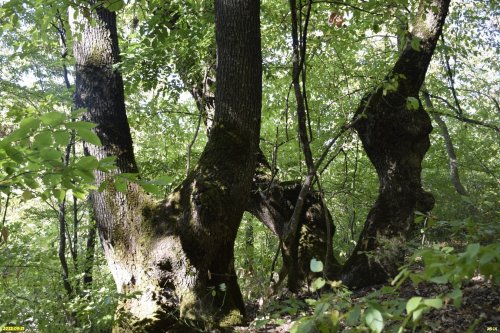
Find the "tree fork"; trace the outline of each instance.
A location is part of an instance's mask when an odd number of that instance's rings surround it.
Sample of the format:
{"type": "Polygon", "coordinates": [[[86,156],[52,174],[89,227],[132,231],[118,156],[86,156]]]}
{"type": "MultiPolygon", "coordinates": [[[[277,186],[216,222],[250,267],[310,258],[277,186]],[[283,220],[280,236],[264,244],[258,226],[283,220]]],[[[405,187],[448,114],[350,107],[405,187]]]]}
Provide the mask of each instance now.
{"type": "MultiPolygon", "coordinates": [[[[259,1],[216,0],[216,34],[218,54],[216,104],[213,129],[198,164],[168,199],[158,204],[154,202],[135,183],[129,183],[124,194],[116,191],[112,174],[95,173],[97,187],[106,182],[103,192],[94,192],[91,196],[98,230],[106,257],[119,291],[129,295],[138,292],[138,296],[121,300],[114,332],[144,332],[209,330],[219,326],[231,326],[241,321],[245,313],[244,303],[236,279],[233,248],[238,228],[250,191],[259,141],[262,76],[260,34],[259,1]]],[[[86,109],[85,119],[98,125],[95,130],[102,143],[101,147],[85,144],[85,152],[100,159],[116,155],[117,173],[136,173],[138,169],[135,162],[130,131],[125,110],[122,76],[113,67],[119,60],[119,53],[115,14],[98,5],[92,12],[92,25],[83,15],[79,18],[84,27],[79,40],[73,44],[76,63],[76,105],[86,109]]]]}

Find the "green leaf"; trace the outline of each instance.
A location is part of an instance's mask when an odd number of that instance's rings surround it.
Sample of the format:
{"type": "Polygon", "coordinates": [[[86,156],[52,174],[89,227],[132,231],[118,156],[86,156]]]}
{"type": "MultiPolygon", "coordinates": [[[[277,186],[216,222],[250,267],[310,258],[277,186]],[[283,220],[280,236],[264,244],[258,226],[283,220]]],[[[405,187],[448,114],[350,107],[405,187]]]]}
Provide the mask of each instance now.
{"type": "Polygon", "coordinates": [[[110,171],[116,168],[116,156],[111,156],[109,157],[104,158],[100,160],[99,160],[98,164],[97,169],[101,171],[106,172],[110,171]]]}
{"type": "Polygon", "coordinates": [[[56,186],[60,184],[62,176],[61,175],[61,174],[48,173],[48,174],[43,175],[42,180],[45,185],[50,186],[56,186]]]}
{"type": "Polygon", "coordinates": [[[378,333],[382,332],[384,325],[384,321],[382,315],[380,311],[372,307],[369,307],[365,312],[364,318],[365,322],[369,328],[373,331],[378,333]]]}
{"type": "Polygon", "coordinates": [[[462,301],[463,294],[462,290],[457,288],[458,289],[454,289],[451,293],[448,293],[447,296],[451,298],[453,301],[454,305],[456,308],[460,308],[462,301]]]}
{"type": "Polygon", "coordinates": [[[57,126],[63,123],[66,119],[66,114],[54,111],[45,114],[40,117],[41,122],[46,125],[51,126],[57,126]]]}
{"type": "Polygon", "coordinates": [[[174,179],[174,177],[168,175],[164,175],[162,176],[157,178],[149,182],[152,184],[160,186],[167,186],[171,184],[174,179]]]}
{"type": "Polygon", "coordinates": [[[259,319],[255,321],[255,328],[258,329],[259,329],[265,326],[269,323],[271,319],[259,319]]]}
{"type": "Polygon", "coordinates": [[[36,181],[32,178],[28,177],[24,177],[23,180],[26,186],[27,186],[32,189],[37,189],[39,186],[38,182],[36,181]]]}
{"type": "Polygon", "coordinates": [[[72,192],[73,195],[77,198],[83,201],[87,199],[87,193],[79,190],[73,189],[72,192]]]}
{"type": "Polygon", "coordinates": [[[40,119],[32,117],[26,117],[20,121],[19,127],[22,128],[37,129],[40,124],[40,119]]]}
{"type": "Polygon", "coordinates": [[[115,12],[120,10],[125,6],[125,2],[122,0],[106,0],[103,5],[106,9],[112,12],[115,12]]]}
{"type": "Polygon", "coordinates": [[[438,309],[442,308],[443,304],[443,302],[441,298],[434,298],[430,299],[425,299],[422,303],[428,306],[431,307],[438,309]]]}
{"type": "Polygon", "coordinates": [[[97,146],[102,146],[102,144],[98,136],[92,130],[86,129],[80,128],[82,129],[77,129],[77,132],[78,136],[88,143],[93,144],[97,146]]]}
{"type": "Polygon", "coordinates": [[[56,144],[63,146],[64,146],[68,145],[71,138],[71,134],[66,131],[61,130],[59,131],[55,131],[53,134],[56,144]]]}
{"type": "Polygon", "coordinates": [[[465,252],[468,257],[470,258],[474,258],[478,254],[480,249],[480,245],[476,243],[472,244],[469,244],[467,247],[465,252]]]}
{"type": "Polygon", "coordinates": [[[66,123],[65,125],[67,129],[81,130],[84,129],[90,130],[96,127],[97,125],[93,123],[84,121],[73,121],[75,122],[66,123]]]}
{"type": "Polygon", "coordinates": [[[24,128],[22,127],[14,131],[3,140],[2,141],[2,146],[5,146],[5,143],[8,143],[26,138],[31,131],[31,129],[29,128],[24,128]]]}
{"type": "Polygon", "coordinates": [[[412,314],[412,321],[414,322],[418,321],[421,317],[425,308],[424,307],[420,307],[413,311],[412,314]]]}
{"type": "Polygon", "coordinates": [[[311,331],[313,329],[314,325],[314,320],[313,320],[309,318],[305,317],[296,322],[294,326],[292,328],[290,332],[291,333],[307,333],[311,331]]]}
{"type": "Polygon", "coordinates": [[[480,259],[479,262],[480,265],[484,265],[493,261],[494,261],[497,255],[491,250],[495,250],[494,249],[486,248],[489,250],[482,254],[480,259]]]}
{"type": "Polygon", "coordinates": [[[122,193],[126,193],[127,191],[127,180],[123,178],[119,177],[115,178],[115,186],[116,190],[122,193]]]}
{"type": "Polygon", "coordinates": [[[406,108],[409,110],[414,111],[419,109],[419,101],[417,98],[409,96],[406,100],[406,108]]]}
{"type": "Polygon", "coordinates": [[[139,176],[139,174],[137,173],[122,173],[116,176],[119,177],[126,179],[130,181],[136,181],[139,176]]]}
{"type": "Polygon", "coordinates": [[[60,161],[62,158],[62,154],[60,151],[50,148],[45,148],[41,150],[40,153],[41,158],[45,161],[49,161],[53,160],[56,161],[60,161]]]}
{"type": "Polygon", "coordinates": [[[448,283],[449,279],[447,275],[443,275],[441,276],[433,277],[428,280],[430,281],[439,284],[444,284],[448,283]]]}
{"type": "Polygon", "coordinates": [[[318,277],[320,278],[315,279],[311,285],[311,286],[314,292],[315,291],[321,289],[326,283],[326,282],[322,277],[318,277]]]}
{"type": "Polygon", "coordinates": [[[8,157],[9,157],[14,161],[20,164],[24,162],[25,161],[24,156],[24,154],[20,151],[12,147],[8,146],[4,148],[4,149],[8,157]]]}
{"type": "Polygon", "coordinates": [[[92,170],[84,169],[80,169],[80,168],[74,170],[74,173],[79,176],[85,181],[91,183],[94,181],[94,176],[92,170]]]}
{"type": "Polygon", "coordinates": [[[60,203],[62,203],[66,195],[66,192],[63,190],[57,189],[53,189],[52,192],[54,196],[58,201],[60,203]]]}
{"type": "Polygon", "coordinates": [[[35,197],[31,191],[23,191],[22,196],[23,200],[26,201],[27,201],[35,197]]]}
{"type": "Polygon", "coordinates": [[[323,270],[323,263],[320,261],[313,258],[310,262],[310,270],[313,272],[322,272],[323,270]]]}
{"type": "Polygon", "coordinates": [[[406,308],[407,313],[409,314],[411,313],[418,307],[422,300],[422,297],[413,297],[407,301],[406,308]]]}
{"type": "Polygon", "coordinates": [[[99,163],[95,157],[91,156],[84,156],[78,160],[77,165],[79,168],[87,170],[93,170],[97,167],[99,163]]]}
{"type": "Polygon", "coordinates": [[[34,139],[33,145],[36,147],[41,148],[46,147],[52,145],[52,134],[49,132],[47,130],[36,135],[34,139]]]}
{"type": "Polygon", "coordinates": [[[38,128],[40,124],[40,119],[38,119],[31,117],[30,117],[23,119],[20,123],[20,128],[29,131],[34,130],[38,129],[38,128]]]}
{"type": "Polygon", "coordinates": [[[357,305],[355,305],[353,309],[350,311],[348,316],[346,322],[348,326],[356,326],[358,323],[360,317],[361,311],[361,307],[358,303],[357,305]]]}
{"type": "Polygon", "coordinates": [[[413,37],[411,40],[411,45],[412,49],[416,51],[420,51],[421,50],[420,45],[421,42],[419,38],[417,37],[413,37]]]}
{"type": "Polygon", "coordinates": [[[138,184],[147,192],[153,194],[160,194],[161,192],[160,188],[157,186],[146,181],[139,181],[138,184]]]}

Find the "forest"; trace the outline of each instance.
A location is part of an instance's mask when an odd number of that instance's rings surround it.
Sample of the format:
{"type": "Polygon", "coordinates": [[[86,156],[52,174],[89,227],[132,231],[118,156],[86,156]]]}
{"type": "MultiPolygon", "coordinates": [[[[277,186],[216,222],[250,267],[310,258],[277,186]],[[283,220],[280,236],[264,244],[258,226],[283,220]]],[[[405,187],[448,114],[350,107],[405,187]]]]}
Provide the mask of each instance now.
{"type": "Polygon", "coordinates": [[[494,332],[500,330],[500,163],[500,3],[496,0],[169,0],[0,0],[0,331],[52,332],[319,332],[494,332]]]}

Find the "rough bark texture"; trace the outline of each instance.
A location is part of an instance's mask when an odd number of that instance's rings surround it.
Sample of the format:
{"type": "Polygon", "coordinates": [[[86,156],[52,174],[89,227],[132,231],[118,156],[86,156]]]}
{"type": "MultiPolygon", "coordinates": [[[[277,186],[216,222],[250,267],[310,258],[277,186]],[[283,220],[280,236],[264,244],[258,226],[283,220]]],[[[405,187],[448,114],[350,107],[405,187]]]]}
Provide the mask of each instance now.
{"type": "MultiPolygon", "coordinates": [[[[134,183],[129,183],[125,194],[114,189],[112,175],[96,172],[97,187],[107,180],[103,192],[94,192],[91,197],[99,233],[106,257],[119,291],[129,295],[138,292],[137,297],[123,300],[119,306],[119,316],[114,332],[148,332],[208,330],[218,326],[228,326],[239,322],[246,311],[235,276],[233,247],[239,224],[250,192],[259,138],[261,98],[261,70],[259,2],[250,0],[216,0],[216,30],[218,55],[216,105],[214,123],[209,140],[197,166],[167,200],[159,204],[155,203],[134,183]]],[[[76,62],[76,105],[88,109],[84,118],[98,124],[96,132],[103,143],[102,147],[85,144],[86,153],[99,158],[117,156],[117,173],[134,173],[138,171],[134,159],[130,131],[125,111],[122,77],[112,66],[119,61],[115,14],[97,6],[92,18],[95,22],[91,24],[84,18],[79,18],[84,25],[80,38],[75,42],[74,51],[76,62]]]]}
{"type": "MultiPolygon", "coordinates": [[[[333,254],[333,250],[328,241],[327,223],[330,223],[331,239],[336,232],[331,218],[327,219],[321,198],[313,193],[308,193],[298,223],[299,236],[293,239],[293,244],[289,243],[283,245],[293,250],[291,256],[281,249],[282,253],[284,266],[280,273],[280,279],[284,279],[290,271],[293,278],[289,280],[288,286],[295,290],[323,273],[310,273],[309,264],[312,258],[323,261],[328,269],[327,276],[333,277],[338,272],[340,265],[333,254]]],[[[300,192],[302,183],[300,180],[282,182],[273,177],[271,168],[263,152],[259,149],[250,197],[246,210],[254,216],[281,239],[283,235],[283,229],[290,220],[300,192]]],[[[210,136],[212,118],[215,112],[215,99],[209,88],[203,86],[213,81],[194,83],[186,80],[186,86],[193,87],[190,91],[196,102],[206,127],[207,136],[210,136]]],[[[328,216],[330,214],[326,208],[328,216]]]]}
{"type": "Polygon", "coordinates": [[[397,89],[385,92],[383,86],[366,95],[357,111],[358,119],[354,126],[357,131],[366,152],[376,170],[380,182],[379,195],[367,218],[355,250],[344,266],[341,278],[349,287],[359,287],[384,282],[395,275],[404,258],[404,252],[406,237],[413,224],[415,210],[426,212],[433,208],[434,200],[432,195],[423,191],[421,185],[421,162],[430,145],[429,134],[432,129],[430,118],[423,108],[419,98],[419,92],[448,11],[449,0],[433,0],[432,2],[422,1],[419,10],[419,15],[405,46],[393,69],[386,79],[398,81],[397,89]],[[420,38],[420,49],[416,50],[410,45],[413,38],[420,38]],[[414,109],[409,106],[409,97],[418,100],[418,108],[414,109]],[[432,6],[436,7],[434,12],[432,6]]]}
{"type": "MultiPolygon", "coordinates": [[[[284,266],[280,274],[280,279],[291,272],[293,281],[288,282],[288,287],[295,290],[315,277],[320,275],[310,272],[309,265],[312,258],[323,261],[330,270],[327,275],[333,277],[335,272],[340,266],[333,255],[333,250],[328,240],[327,223],[330,223],[331,237],[333,237],[335,230],[329,211],[324,208],[320,197],[311,191],[305,199],[298,222],[298,232],[292,243],[284,244],[291,250],[289,255],[282,247],[283,262],[284,266]]],[[[247,210],[264,224],[277,236],[281,239],[284,234],[283,230],[290,221],[303,183],[299,180],[295,181],[281,182],[273,180],[270,167],[265,159],[264,155],[260,154],[254,178],[254,182],[249,203],[247,210]]]]}

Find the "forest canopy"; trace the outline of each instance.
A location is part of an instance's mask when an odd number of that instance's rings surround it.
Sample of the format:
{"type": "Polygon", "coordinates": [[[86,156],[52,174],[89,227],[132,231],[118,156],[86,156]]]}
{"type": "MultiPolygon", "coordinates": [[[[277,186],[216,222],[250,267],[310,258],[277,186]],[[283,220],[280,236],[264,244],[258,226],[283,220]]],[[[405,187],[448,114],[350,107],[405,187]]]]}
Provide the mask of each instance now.
{"type": "Polygon", "coordinates": [[[57,332],[314,332],[496,331],[500,325],[499,163],[500,101],[500,6],[496,0],[392,0],[388,1],[252,0],[86,0],[0,0],[0,331],[57,332]]]}

